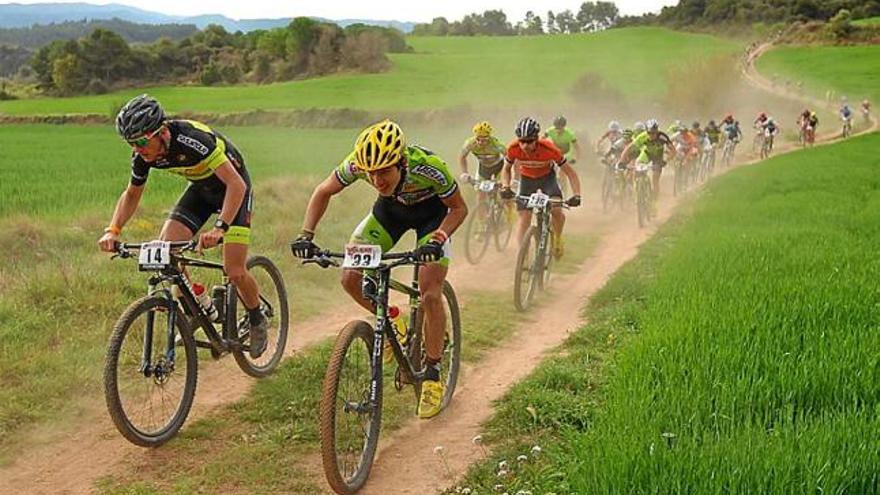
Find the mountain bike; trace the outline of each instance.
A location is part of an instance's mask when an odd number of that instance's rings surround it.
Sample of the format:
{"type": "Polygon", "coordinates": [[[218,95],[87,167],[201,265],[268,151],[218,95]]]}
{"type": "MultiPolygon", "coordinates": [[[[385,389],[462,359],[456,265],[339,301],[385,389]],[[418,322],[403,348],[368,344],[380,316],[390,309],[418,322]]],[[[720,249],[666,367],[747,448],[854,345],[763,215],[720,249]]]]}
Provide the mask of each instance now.
{"type": "Polygon", "coordinates": [[[504,251],[509,243],[513,229],[513,215],[511,203],[500,198],[499,191],[500,182],[493,180],[472,180],[471,183],[480,194],[484,194],[484,198],[475,211],[470,214],[465,229],[465,236],[464,245],[466,257],[471,264],[477,264],[481,260],[488,248],[490,240],[494,239],[495,249],[500,252],[504,251]]]}
{"type": "Polygon", "coordinates": [[[249,356],[249,319],[235,287],[223,273],[221,284],[213,288],[213,304],[218,312],[214,319],[196,295],[184,268],[202,268],[224,272],[221,263],[185,257],[184,253],[195,249],[196,241],[169,242],[153,241],[148,243],[120,244],[114,257],[131,258],[138,251],[138,270],[151,272],[147,294],[131,303],[116,322],[111,335],[103,372],[105,399],[111,419],[124,438],[139,446],[156,447],[170,440],[181,428],[192,406],[197,382],[197,348],[207,348],[215,360],[231,352],[239,367],[247,374],[258,378],[267,376],[274,371],[282,359],[288,335],[289,313],[286,289],[279,269],[265,256],[251,256],[245,265],[259,283],[261,310],[270,323],[267,336],[267,349],[258,359],[249,356]],[[196,340],[194,334],[200,327],[208,340],[196,340]]]}
{"type": "Polygon", "coordinates": [[[845,139],[852,135],[852,118],[843,118],[842,131],[842,137],[845,139]]]}
{"type": "Polygon", "coordinates": [[[560,199],[552,198],[539,190],[529,196],[519,195],[515,198],[519,202],[524,203],[527,208],[532,210],[535,221],[526,232],[520,244],[516,262],[514,288],[514,302],[517,310],[524,311],[529,308],[536,292],[544,289],[549,282],[553,257],[551,242],[551,208],[558,207],[568,208],[567,203],[560,199]]]}
{"type": "Polygon", "coordinates": [[[654,198],[652,178],[650,173],[653,168],[653,163],[641,163],[637,162],[634,169],[635,179],[637,214],[638,224],[640,228],[645,226],[655,216],[654,209],[654,198]]]}
{"type": "Polygon", "coordinates": [[[711,176],[714,170],[716,149],[714,144],[707,140],[704,142],[703,154],[702,152],[699,168],[699,180],[703,182],[707,181],[711,176]]]}
{"type": "Polygon", "coordinates": [[[731,166],[733,162],[736,145],[739,143],[736,139],[726,139],[722,149],[722,163],[726,168],[731,166]]]}
{"type": "Polygon", "coordinates": [[[603,160],[604,169],[602,185],[602,198],[603,212],[607,213],[615,206],[623,212],[629,192],[625,171],[616,166],[617,158],[613,156],[608,160],[603,160]]]}
{"type": "Polygon", "coordinates": [[[772,151],[774,137],[771,131],[769,129],[764,131],[764,135],[760,151],[760,158],[765,159],[769,157],[772,151]]]}
{"type": "Polygon", "coordinates": [[[763,128],[757,127],[757,132],[753,140],[752,147],[752,154],[759,154],[764,146],[765,141],[765,137],[763,128]]]}
{"type": "MultiPolygon", "coordinates": [[[[364,271],[362,294],[375,304],[375,326],[363,320],[353,320],[343,327],[335,341],[322,386],[319,425],[323,467],[328,484],[339,494],[353,494],[364,486],[371,470],[379,439],[383,399],[383,357],[385,338],[389,341],[397,366],[394,376],[394,388],[399,391],[411,383],[417,402],[421,393],[421,384],[425,378],[425,353],[422,328],[423,318],[419,289],[419,268],[422,264],[409,252],[382,254],[380,246],[348,245],[343,254],[321,250],[313,257],[302,262],[316,264],[324,268],[340,266],[364,271]],[[392,290],[403,294],[409,299],[410,317],[405,344],[401,343],[388,318],[389,296],[392,290]],[[413,280],[408,285],[391,278],[392,268],[413,265],[413,280]]],[[[445,381],[445,393],[441,402],[443,409],[447,406],[455,390],[460,365],[461,337],[460,311],[455,293],[449,282],[445,281],[442,290],[447,321],[441,376],[445,381]]]]}

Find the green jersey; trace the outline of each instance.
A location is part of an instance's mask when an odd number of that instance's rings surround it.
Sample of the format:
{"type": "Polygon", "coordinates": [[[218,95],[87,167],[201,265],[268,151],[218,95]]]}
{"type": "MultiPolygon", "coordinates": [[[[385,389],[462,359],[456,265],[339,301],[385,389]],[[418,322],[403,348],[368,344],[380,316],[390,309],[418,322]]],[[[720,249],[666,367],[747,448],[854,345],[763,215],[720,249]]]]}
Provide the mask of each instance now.
{"type": "Polygon", "coordinates": [[[461,156],[464,157],[471,153],[476,157],[480,164],[486,167],[494,166],[500,163],[503,159],[505,155],[507,147],[503,144],[494,136],[490,136],[488,140],[484,143],[480,143],[474,136],[465,141],[462,149],[461,156]]]}
{"type": "MultiPolygon", "coordinates": [[[[405,148],[404,153],[407,163],[401,183],[391,198],[405,205],[412,205],[436,196],[442,199],[452,196],[458,189],[457,184],[444,161],[425,148],[413,145],[405,148]]],[[[369,181],[368,173],[360,169],[354,162],[355,153],[351,152],[335,170],[335,175],[341,184],[346,187],[359,180],[369,181]]]]}
{"type": "Polygon", "coordinates": [[[549,138],[560,150],[568,160],[570,159],[572,154],[573,148],[572,144],[576,142],[577,139],[573,131],[568,128],[563,129],[562,131],[559,131],[554,127],[545,132],[545,137],[549,138]]]}
{"type": "Polygon", "coordinates": [[[664,148],[671,145],[671,141],[667,134],[659,131],[657,139],[652,140],[648,131],[644,131],[633,138],[632,145],[641,152],[638,157],[639,163],[644,163],[653,162],[657,165],[662,165],[664,162],[664,148]]]}

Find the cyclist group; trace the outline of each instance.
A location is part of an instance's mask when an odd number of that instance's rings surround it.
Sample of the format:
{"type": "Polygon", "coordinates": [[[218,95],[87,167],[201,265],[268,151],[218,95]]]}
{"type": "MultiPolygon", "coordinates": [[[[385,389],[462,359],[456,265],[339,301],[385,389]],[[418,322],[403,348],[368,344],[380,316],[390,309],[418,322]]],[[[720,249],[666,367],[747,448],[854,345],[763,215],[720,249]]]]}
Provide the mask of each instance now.
{"type": "MultiPolygon", "coordinates": [[[[487,121],[476,123],[459,156],[460,173],[457,181],[447,164],[427,148],[408,142],[400,125],[386,119],[362,130],[352,150],[314,190],[308,203],[300,232],[290,247],[296,257],[307,259],[317,255],[316,232],[332,198],[359,180],[369,184],[379,193],[370,211],[352,231],[350,243],[379,245],[382,252],[389,252],[407,231],[415,231],[418,243],[412,254],[419,264],[418,288],[424,313],[425,375],[418,407],[418,417],[429,418],[439,413],[444,392],[440,366],[447,318],[441,293],[450,263],[450,239],[469,214],[460,185],[490,180],[500,184],[499,197],[516,203],[518,238],[521,242],[532,221],[532,211],[516,198],[541,192],[572,207],[581,205],[581,181],[572,165],[582,159],[582,149],[564,117],[558,116],[544,133],[536,119],[525,117],[514,126],[515,137],[505,144],[487,121]],[[479,164],[472,177],[467,160],[472,154],[479,164]],[[571,187],[571,196],[563,198],[562,176],[571,187]]],[[[109,224],[98,243],[102,251],[117,252],[121,232],[138,207],[151,169],[162,169],[185,177],[190,183],[169,214],[159,234],[160,241],[192,240],[214,214],[218,214],[210,230],[197,236],[199,250],[222,244],[223,268],[230,282],[237,288],[246,310],[250,342],[248,351],[254,359],[264,353],[269,325],[260,305],[260,287],[246,269],[254,197],[252,183],[242,155],[228,138],[201,122],[168,118],[159,103],[147,94],[133,98],[117,113],[116,130],[132,148],[130,181],[117,203],[109,224]]],[[[682,166],[692,166],[707,155],[713,164],[715,151],[720,145],[731,151],[744,137],[738,121],[729,113],[718,124],[712,119],[704,128],[698,121],[687,127],[677,120],[664,132],[655,118],[625,128],[613,120],[594,146],[607,168],[631,174],[635,166],[650,171],[653,201],[659,194],[661,173],[668,160],[677,157],[682,166]]],[[[376,303],[364,296],[362,270],[343,269],[342,285],[355,302],[372,313],[376,303]]],[[[563,257],[565,213],[561,207],[550,210],[551,253],[554,258],[563,257]]],[[[774,119],[762,112],[753,122],[763,146],[781,132],[774,119]]],[[[814,112],[804,111],[798,124],[814,133],[819,121],[814,112]]],[[[390,308],[390,324],[402,337],[406,326],[396,308],[390,308]]],[[[845,104],[840,117],[851,118],[853,114],[845,104]]],[[[479,191],[476,202],[478,209],[487,194],[479,191]]]]}

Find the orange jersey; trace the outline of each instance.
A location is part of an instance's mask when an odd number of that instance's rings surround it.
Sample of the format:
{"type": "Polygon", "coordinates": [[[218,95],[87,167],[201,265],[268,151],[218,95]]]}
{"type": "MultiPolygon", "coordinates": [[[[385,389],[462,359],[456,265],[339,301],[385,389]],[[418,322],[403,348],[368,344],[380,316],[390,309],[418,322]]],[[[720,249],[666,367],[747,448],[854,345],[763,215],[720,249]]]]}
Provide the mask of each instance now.
{"type": "Polygon", "coordinates": [[[513,140],[508,146],[506,156],[507,162],[519,167],[520,173],[523,177],[535,179],[543,177],[552,172],[554,165],[562,166],[567,162],[560,150],[555,146],[551,140],[544,138],[537,141],[535,150],[531,153],[527,153],[520,145],[518,140],[513,140]]]}

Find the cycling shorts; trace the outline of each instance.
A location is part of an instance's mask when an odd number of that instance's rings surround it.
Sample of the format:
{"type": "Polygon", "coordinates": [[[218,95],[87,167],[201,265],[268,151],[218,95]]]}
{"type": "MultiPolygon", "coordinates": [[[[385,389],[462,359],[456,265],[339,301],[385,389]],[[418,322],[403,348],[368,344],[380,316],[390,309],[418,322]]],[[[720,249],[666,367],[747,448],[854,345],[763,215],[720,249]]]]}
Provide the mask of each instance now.
{"type": "MultiPolygon", "coordinates": [[[[204,225],[214,213],[220,213],[225,197],[225,187],[219,188],[207,187],[191,183],[184,192],[170,213],[168,218],[181,222],[195,235],[204,225]]],[[[248,245],[250,241],[250,229],[253,206],[253,193],[247,173],[241,170],[243,178],[246,184],[246,191],[240,207],[230,225],[229,229],[224,235],[224,244],[241,244],[248,245]]]]}
{"type": "MultiPolygon", "coordinates": [[[[557,179],[556,173],[549,173],[542,177],[536,178],[521,177],[519,191],[518,195],[528,196],[534,193],[539,189],[545,194],[553,198],[557,198],[562,199],[562,192],[557,179]]],[[[517,210],[527,210],[526,205],[521,201],[517,201],[517,210]]]]}
{"type": "MultiPolygon", "coordinates": [[[[371,244],[380,246],[383,253],[391,250],[408,230],[415,230],[419,246],[428,242],[434,232],[438,229],[448,213],[448,209],[439,197],[434,196],[430,198],[412,205],[406,205],[392,199],[379,197],[374,204],[371,213],[366,216],[355,229],[351,235],[350,242],[356,244],[371,244]]],[[[451,241],[447,241],[444,245],[444,256],[439,262],[444,266],[448,266],[451,259],[451,241]]]]}
{"type": "Polygon", "coordinates": [[[497,162],[497,164],[489,166],[485,166],[481,163],[479,164],[478,171],[478,178],[485,180],[490,180],[495,178],[499,176],[502,170],[504,163],[503,159],[497,162]]]}

